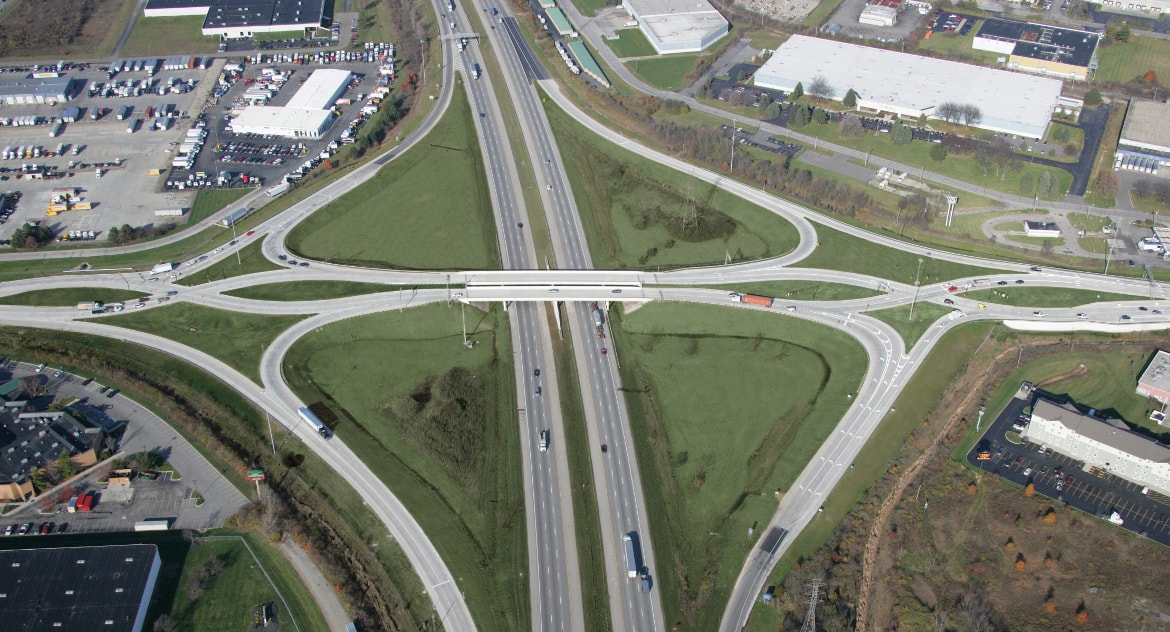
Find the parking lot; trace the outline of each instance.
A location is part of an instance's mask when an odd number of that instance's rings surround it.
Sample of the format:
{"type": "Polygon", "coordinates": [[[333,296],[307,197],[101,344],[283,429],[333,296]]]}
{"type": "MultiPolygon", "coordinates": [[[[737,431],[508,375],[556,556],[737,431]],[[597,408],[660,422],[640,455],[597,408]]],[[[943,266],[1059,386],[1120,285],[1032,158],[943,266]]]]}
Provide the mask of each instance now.
{"type": "Polygon", "coordinates": [[[920,14],[914,7],[906,7],[898,16],[897,25],[887,27],[860,24],[858,18],[867,4],[866,0],[844,0],[827,21],[825,30],[835,31],[837,35],[844,37],[874,40],[882,42],[898,42],[909,36],[928,17],[920,14]]]}
{"type": "Polygon", "coordinates": [[[225,520],[247,502],[245,496],[164,421],[98,379],[89,380],[64,372],[58,377],[52,366],[37,374],[35,365],[11,361],[0,368],[0,378],[35,376],[55,400],[77,398],[90,406],[102,409],[110,419],[126,422],[126,429],[117,446],[118,454],[127,455],[145,451],[156,451],[164,456],[181,478],[175,479],[166,471],[154,480],[139,476],[133,478],[128,490],[108,490],[106,484],[96,480],[100,465],[68,482],[76,493],[97,492],[98,500],[92,512],[40,512],[40,501],[34,501],[0,519],[0,531],[9,524],[33,523],[38,528],[43,523],[53,520],[55,531],[63,521],[69,533],[131,531],[138,520],[168,518],[173,528],[202,529],[221,526],[225,520]],[[194,497],[196,493],[205,500],[199,505],[194,497]]]}
{"type": "Polygon", "coordinates": [[[1086,468],[1084,463],[1051,451],[1040,452],[1041,446],[1029,443],[1015,444],[1006,439],[1006,433],[1013,431],[1013,424],[1020,424],[1024,410],[1033,403],[1030,396],[1013,398],[967,455],[967,460],[972,466],[989,473],[998,475],[1023,487],[1032,483],[1037,493],[1107,521],[1115,511],[1122,522],[1121,527],[1170,547],[1170,498],[1154,492],[1142,493],[1143,487],[1095,468],[1086,468]],[[987,458],[980,461],[980,452],[987,458]]]}

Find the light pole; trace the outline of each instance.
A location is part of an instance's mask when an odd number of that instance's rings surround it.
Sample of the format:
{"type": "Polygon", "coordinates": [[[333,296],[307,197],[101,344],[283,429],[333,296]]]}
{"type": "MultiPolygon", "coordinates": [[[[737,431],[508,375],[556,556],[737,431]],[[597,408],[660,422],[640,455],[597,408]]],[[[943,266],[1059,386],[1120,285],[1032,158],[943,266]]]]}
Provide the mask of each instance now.
{"type": "Polygon", "coordinates": [[[915,293],[912,302],[909,316],[909,320],[912,321],[913,317],[914,309],[917,299],[919,291],[919,287],[921,268],[924,260],[920,258],[917,260],[918,264],[915,283],[915,293]]]}
{"type": "Polygon", "coordinates": [[[1107,275],[1109,266],[1114,249],[1117,237],[1120,230],[1120,222],[1114,222],[1114,226],[1113,237],[1107,249],[1107,256],[1104,271],[1103,273],[1107,275]]]}
{"type": "MultiPolygon", "coordinates": [[[[237,238],[235,224],[235,219],[231,223],[233,234],[233,243],[237,242],[237,238]]],[[[237,244],[236,251],[238,264],[242,266],[242,261],[240,253],[240,249],[237,244]]]]}

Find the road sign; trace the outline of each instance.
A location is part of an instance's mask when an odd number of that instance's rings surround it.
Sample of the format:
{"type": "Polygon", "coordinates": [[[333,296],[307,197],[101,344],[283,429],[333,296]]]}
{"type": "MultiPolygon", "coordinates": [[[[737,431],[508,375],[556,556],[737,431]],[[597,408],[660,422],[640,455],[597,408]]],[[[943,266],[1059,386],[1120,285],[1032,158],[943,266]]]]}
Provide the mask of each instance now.
{"type": "Polygon", "coordinates": [[[246,475],[249,481],[261,481],[265,480],[265,472],[261,469],[249,469],[246,475]]]}

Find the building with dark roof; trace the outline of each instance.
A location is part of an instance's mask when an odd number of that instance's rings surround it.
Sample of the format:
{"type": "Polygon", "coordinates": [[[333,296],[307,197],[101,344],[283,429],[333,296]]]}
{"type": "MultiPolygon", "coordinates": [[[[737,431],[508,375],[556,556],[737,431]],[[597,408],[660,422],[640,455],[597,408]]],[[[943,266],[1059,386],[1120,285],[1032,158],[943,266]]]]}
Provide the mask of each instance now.
{"type": "Polygon", "coordinates": [[[1041,397],[1036,400],[1024,437],[1028,442],[1044,445],[1057,452],[1084,463],[1086,468],[1097,467],[1138,485],[1145,486],[1160,493],[1170,495],[1170,448],[1132,430],[1120,419],[1103,419],[1092,414],[1082,413],[1073,403],[1059,403],[1041,397]]]}
{"type": "Polygon", "coordinates": [[[257,33],[290,31],[328,27],[332,21],[332,15],[326,15],[327,0],[149,0],[144,9],[144,17],[163,17],[205,15],[202,33],[209,36],[216,35],[228,38],[250,37],[257,33]]]}
{"type": "Polygon", "coordinates": [[[7,632],[139,632],[144,629],[147,610],[157,582],[161,561],[155,544],[128,545],[0,551],[0,618],[7,632]]]}
{"type": "Polygon", "coordinates": [[[73,463],[80,468],[92,466],[98,461],[98,455],[107,447],[108,437],[101,429],[87,426],[68,414],[60,411],[26,412],[26,402],[6,402],[0,412],[0,502],[28,500],[33,491],[29,478],[30,471],[44,467],[59,457],[62,451],[68,452],[73,463]]]}
{"type": "Polygon", "coordinates": [[[1089,71],[1096,68],[1096,49],[1101,37],[1099,33],[1049,25],[990,17],[985,19],[973,41],[972,48],[1006,55],[1006,68],[1075,80],[1086,80],[1089,71]]]}

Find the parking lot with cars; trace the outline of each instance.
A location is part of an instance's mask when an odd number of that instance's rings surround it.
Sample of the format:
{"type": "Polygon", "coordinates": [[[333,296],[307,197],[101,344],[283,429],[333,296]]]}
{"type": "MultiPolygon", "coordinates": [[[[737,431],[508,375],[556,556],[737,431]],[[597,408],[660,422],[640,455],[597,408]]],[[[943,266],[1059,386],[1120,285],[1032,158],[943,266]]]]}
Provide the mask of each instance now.
{"type": "Polygon", "coordinates": [[[31,525],[24,535],[39,534],[43,524],[54,522],[53,533],[59,533],[62,528],[73,533],[131,531],[136,521],[163,518],[170,519],[172,528],[197,529],[222,526],[224,520],[248,501],[226,478],[232,471],[220,472],[165,422],[101,380],[80,377],[50,366],[5,360],[0,361],[0,376],[4,379],[34,377],[55,400],[74,399],[127,426],[117,446],[119,456],[154,450],[162,455],[176,472],[160,472],[156,475],[135,475],[128,488],[110,489],[96,478],[103,469],[99,464],[67,483],[78,494],[94,492],[98,497],[92,511],[68,513],[63,506],[46,513],[37,499],[0,519],[0,533],[6,533],[8,526],[13,526],[13,535],[19,535],[23,525],[31,525]]]}
{"type": "Polygon", "coordinates": [[[1096,468],[1033,443],[1013,443],[1007,439],[1007,432],[1022,432],[1030,418],[1024,411],[1033,404],[1036,393],[1031,391],[1026,397],[1015,396],[991,424],[966,457],[973,467],[1002,477],[1023,487],[1033,484],[1037,493],[1101,519],[1110,521],[1125,529],[1170,547],[1170,498],[1096,468]]]}

